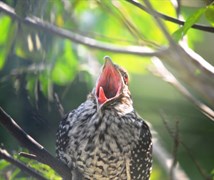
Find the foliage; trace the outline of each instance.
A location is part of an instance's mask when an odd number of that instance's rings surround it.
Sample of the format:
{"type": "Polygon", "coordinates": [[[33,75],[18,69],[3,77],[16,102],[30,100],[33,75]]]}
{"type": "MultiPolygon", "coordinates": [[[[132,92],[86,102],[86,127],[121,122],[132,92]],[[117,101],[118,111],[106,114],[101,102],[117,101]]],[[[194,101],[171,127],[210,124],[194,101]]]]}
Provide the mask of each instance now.
{"type": "Polygon", "coordinates": [[[174,32],[173,36],[176,41],[178,41],[185,36],[187,32],[192,26],[194,24],[197,22],[198,22],[199,18],[203,15],[206,9],[206,7],[204,7],[196,11],[193,15],[189,16],[187,20],[185,22],[184,26],[183,26],[175,32],[174,32]]]}
{"type": "MultiPolygon", "coordinates": [[[[31,6],[16,4],[16,9],[22,6],[22,12],[29,8],[31,11],[27,13],[40,17],[42,15],[44,19],[53,23],[61,27],[67,28],[77,33],[88,35],[102,41],[114,43],[120,45],[130,45],[134,44],[139,45],[158,46],[166,44],[167,42],[159,28],[153,28],[156,26],[150,15],[137,8],[133,12],[133,6],[124,1],[114,1],[116,2],[104,1],[101,3],[98,1],[68,1],[64,2],[58,1],[52,3],[49,1],[38,1],[38,3],[31,1],[31,6]],[[42,4],[45,7],[41,8],[42,4]],[[40,8],[40,11],[35,11],[40,8]],[[54,15],[51,18],[50,14],[54,15]]],[[[28,85],[28,91],[32,94],[35,89],[37,82],[41,83],[41,90],[45,96],[50,97],[51,89],[54,84],[61,85],[66,85],[74,79],[82,64],[86,64],[83,59],[90,51],[65,39],[60,39],[43,31],[36,31],[32,28],[16,22],[12,22],[7,16],[2,15],[0,19],[1,21],[1,34],[4,34],[0,40],[1,49],[0,68],[7,67],[5,60],[9,53],[13,53],[18,62],[18,66],[10,67],[10,74],[17,73],[28,73],[27,77],[28,85]],[[15,37],[13,34],[19,34],[15,37]]],[[[200,16],[205,13],[209,20],[212,16],[212,5],[201,8],[192,15],[188,17],[184,26],[175,31],[179,26],[175,24],[166,22],[165,24],[170,33],[173,33],[176,40],[181,39],[187,32],[193,24],[197,22],[200,16]]],[[[117,54],[108,53],[117,61],[121,61],[123,65],[127,67],[130,73],[139,73],[144,72],[149,62],[140,60],[141,58],[135,56],[127,58],[117,54]],[[135,61],[131,59],[140,59],[135,61]],[[131,66],[128,64],[132,61],[131,66]]],[[[170,16],[175,17],[175,11],[171,2],[165,2],[164,7],[160,8],[161,1],[152,1],[154,8],[170,16]]],[[[93,51],[96,55],[97,59],[101,59],[107,53],[103,52],[93,51]]],[[[7,64],[11,66],[10,62],[7,64]]],[[[10,61],[9,57],[7,61],[10,61]]]]}
{"type": "Polygon", "coordinates": [[[213,27],[214,25],[214,5],[212,4],[210,5],[206,8],[205,15],[207,19],[210,23],[210,25],[211,23],[213,27]]]}
{"type": "MultiPolygon", "coordinates": [[[[133,80],[131,86],[134,91],[134,98],[136,103],[136,107],[141,111],[142,103],[146,101],[148,107],[144,107],[144,113],[149,119],[153,119],[154,126],[158,129],[163,129],[156,111],[160,109],[165,102],[169,102],[166,108],[171,111],[173,121],[176,115],[182,120],[183,132],[185,137],[192,137],[189,141],[197,157],[202,156],[202,163],[208,172],[213,166],[209,158],[203,158],[206,154],[199,154],[202,147],[196,148],[194,145],[202,143],[206,143],[195,131],[203,131],[205,139],[213,134],[212,127],[208,122],[201,122],[204,117],[181,97],[171,89],[167,89],[165,84],[150,76],[148,69],[152,67],[151,58],[134,55],[120,54],[109,51],[103,51],[82,45],[51,32],[33,27],[20,21],[14,19],[1,12],[0,17],[0,93],[6,95],[0,97],[0,103],[9,109],[14,109],[14,114],[24,121],[19,121],[27,130],[39,139],[53,151],[55,130],[58,124],[56,117],[60,119],[54,104],[54,92],[58,93],[60,98],[65,106],[66,111],[80,104],[92,87],[92,83],[97,76],[100,67],[103,62],[103,57],[108,54],[112,58],[114,62],[126,68],[133,80]],[[189,136],[185,136],[189,129],[193,129],[193,133],[189,136]],[[171,103],[176,104],[176,107],[172,108],[171,103]],[[147,86],[150,85],[156,85],[155,88],[147,86]],[[198,120],[196,124],[191,118],[198,120]]],[[[17,14],[23,20],[27,17],[35,16],[69,31],[85,37],[90,37],[100,42],[104,42],[110,45],[116,45],[124,47],[134,45],[158,50],[169,45],[168,41],[150,14],[127,1],[94,0],[90,1],[68,0],[64,1],[56,0],[53,2],[49,0],[40,0],[18,1],[4,0],[7,4],[14,8],[17,14]]],[[[178,42],[183,39],[187,38],[189,44],[193,48],[201,50],[206,56],[213,63],[212,53],[206,53],[213,43],[212,40],[206,42],[206,47],[200,47],[200,43],[206,38],[206,34],[192,29],[192,25],[197,23],[210,24],[213,26],[214,9],[212,4],[196,8],[181,6],[180,15],[184,17],[185,21],[184,26],[162,20],[169,34],[178,42]]],[[[169,16],[176,18],[176,9],[170,1],[158,1],[152,0],[151,3],[155,10],[169,16]]],[[[45,176],[49,178],[58,179],[58,176],[49,168],[33,161],[26,161],[27,164],[40,171],[45,176]]],[[[194,179],[197,175],[197,170],[188,168],[189,159],[181,158],[182,164],[187,172],[194,179]]],[[[166,175],[157,163],[154,168],[153,179],[164,179],[166,175]]],[[[11,167],[6,161],[0,160],[0,172],[3,173],[11,167]]],[[[11,174],[11,178],[20,177],[21,172],[17,169],[12,168],[11,174]]],[[[165,138],[168,150],[171,147],[164,131],[160,130],[160,134],[165,138]]],[[[5,139],[7,139],[6,135],[2,133],[5,139]]],[[[185,152],[181,150],[182,156],[185,152]]],[[[201,71],[196,69],[196,73],[201,71]]]]}
{"type": "MultiPolygon", "coordinates": [[[[19,160],[28,166],[33,168],[42,175],[46,178],[52,180],[60,180],[61,178],[57,175],[55,171],[48,166],[40,163],[36,161],[23,158],[15,154],[14,153],[13,158],[19,160]]],[[[23,172],[18,168],[16,168],[6,161],[7,160],[1,159],[0,162],[0,173],[1,177],[8,177],[11,179],[16,179],[20,180],[29,179],[29,177],[25,175],[27,174],[23,172]]],[[[30,179],[36,179],[32,177],[31,177],[30,179]]]]}
{"type": "Polygon", "coordinates": [[[18,178],[17,177],[20,172],[20,169],[16,168],[16,169],[12,167],[10,163],[9,163],[5,160],[1,159],[0,162],[0,173],[1,177],[6,179],[6,177],[10,177],[10,179],[18,178]]]}
{"type": "Polygon", "coordinates": [[[172,35],[177,42],[183,38],[191,27],[193,26],[193,24],[197,23],[201,17],[201,16],[205,15],[207,19],[210,23],[211,24],[212,24],[214,20],[213,21],[214,13],[214,5],[210,4],[212,5],[206,6],[208,7],[203,7],[199,9],[196,11],[186,19],[184,26],[183,26],[174,32],[173,35],[172,35]]]}

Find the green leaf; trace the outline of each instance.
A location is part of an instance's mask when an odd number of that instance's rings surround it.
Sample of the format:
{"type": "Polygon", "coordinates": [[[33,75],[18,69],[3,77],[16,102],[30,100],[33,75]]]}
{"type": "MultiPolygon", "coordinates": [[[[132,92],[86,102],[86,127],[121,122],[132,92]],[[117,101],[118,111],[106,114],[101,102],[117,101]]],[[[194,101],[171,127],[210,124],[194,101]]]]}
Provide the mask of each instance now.
{"type": "Polygon", "coordinates": [[[10,26],[11,21],[10,18],[6,17],[8,16],[4,16],[0,18],[0,34],[1,32],[0,40],[0,44],[4,44],[6,42],[8,35],[8,30],[10,26]]]}
{"type": "Polygon", "coordinates": [[[205,16],[212,26],[214,26],[214,5],[211,5],[207,7],[205,12],[205,16]]]}
{"type": "Polygon", "coordinates": [[[173,39],[177,42],[184,36],[184,26],[175,31],[172,35],[173,39]]]}
{"type": "Polygon", "coordinates": [[[64,50],[63,54],[59,54],[59,56],[58,56],[54,67],[51,74],[52,80],[54,82],[59,85],[63,85],[73,80],[76,74],[77,70],[77,63],[76,58],[72,50],[71,42],[67,40],[65,40],[64,43],[64,50]]]}
{"type": "Polygon", "coordinates": [[[206,10],[206,7],[202,8],[201,8],[195,12],[195,13],[188,17],[183,27],[180,28],[173,33],[172,36],[175,39],[173,40],[179,41],[188,31],[192,26],[194,24],[195,24],[206,10]]]}
{"type": "Polygon", "coordinates": [[[16,168],[12,173],[10,176],[10,179],[15,179],[18,174],[20,173],[20,169],[18,168],[16,168]]]}
{"type": "Polygon", "coordinates": [[[9,37],[10,31],[9,29],[11,22],[10,18],[6,17],[8,16],[4,16],[0,18],[0,71],[3,68],[5,61],[6,58],[8,53],[7,45],[8,41],[7,43],[9,37]]]}
{"type": "Polygon", "coordinates": [[[3,49],[0,49],[0,71],[2,69],[5,63],[6,56],[7,54],[5,48],[1,48],[3,49]]]}
{"type": "Polygon", "coordinates": [[[6,167],[10,165],[10,163],[4,160],[0,160],[0,169],[1,171],[6,168],[6,167]]]}
{"type": "Polygon", "coordinates": [[[35,76],[29,75],[27,75],[26,80],[27,78],[27,83],[26,88],[28,92],[28,96],[29,94],[31,98],[29,99],[33,99],[35,95],[34,92],[35,94],[34,90],[35,92],[35,86],[36,80],[35,76]]]}
{"type": "Polygon", "coordinates": [[[56,173],[56,172],[47,165],[39,163],[34,161],[33,163],[32,161],[29,165],[36,170],[42,174],[42,175],[51,180],[61,180],[61,179],[56,173]]]}

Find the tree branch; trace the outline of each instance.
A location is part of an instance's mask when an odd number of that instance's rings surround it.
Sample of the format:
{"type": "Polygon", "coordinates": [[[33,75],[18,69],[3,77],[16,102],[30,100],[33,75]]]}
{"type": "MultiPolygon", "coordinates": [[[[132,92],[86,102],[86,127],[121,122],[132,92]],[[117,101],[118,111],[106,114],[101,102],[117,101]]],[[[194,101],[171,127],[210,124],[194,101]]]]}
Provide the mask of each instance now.
{"type": "Polygon", "coordinates": [[[26,158],[34,160],[37,160],[37,156],[33,154],[31,154],[24,152],[20,152],[19,155],[26,158]]]}
{"type": "Polygon", "coordinates": [[[2,2],[0,2],[0,10],[2,11],[8,15],[12,18],[32,27],[33,27],[39,30],[45,30],[45,32],[48,32],[58,36],[72,40],[74,42],[82,44],[87,46],[91,48],[94,48],[112,52],[126,54],[131,54],[147,56],[156,56],[161,54],[164,53],[165,49],[154,51],[151,49],[147,47],[135,46],[118,46],[108,43],[104,43],[96,40],[92,38],[86,37],[76,33],[71,32],[71,31],[60,28],[55,26],[36,17],[28,17],[24,19],[23,19],[16,14],[13,8],[2,2]]]}
{"type": "MultiPolygon", "coordinates": [[[[130,54],[140,55],[145,56],[153,56],[162,57],[166,54],[168,54],[171,49],[172,48],[165,48],[161,49],[158,51],[152,51],[150,48],[138,46],[127,46],[125,47],[117,46],[107,43],[103,43],[94,39],[83,36],[72,32],[55,26],[40,19],[36,17],[32,17],[32,18],[28,17],[24,20],[18,16],[15,13],[13,8],[2,2],[0,2],[0,9],[12,18],[34,27],[40,30],[42,29],[46,31],[60,36],[71,40],[78,43],[88,46],[88,47],[100,49],[117,53],[130,54]]],[[[200,66],[203,66],[204,63],[201,63],[200,66]]]]}
{"type": "MultiPolygon", "coordinates": [[[[21,22],[36,28],[39,30],[43,29],[44,31],[52,33],[71,40],[75,42],[80,43],[89,47],[105,50],[113,52],[139,55],[146,56],[156,56],[160,58],[171,68],[173,68],[169,71],[174,70],[173,74],[176,74],[176,77],[180,77],[186,83],[195,90],[196,90],[203,99],[205,99],[213,105],[214,104],[213,95],[213,82],[211,76],[214,77],[214,67],[207,62],[197,54],[192,51],[188,48],[182,48],[178,45],[172,42],[171,36],[170,38],[168,32],[165,31],[165,27],[161,24],[158,17],[154,10],[150,8],[151,13],[155,18],[159,26],[161,25],[162,30],[170,43],[170,47],[164,49],[163,47],[160,51],[151,51],[151,49],[146,49],[142,47],[138,46],[132,46],[126,47],[116,46],[98,41],[94,39],[79,35],[64,29],[59,28],[38,18],[34,17],[28,17],[24,20],[16,15],[13,8],[10,7],[4,3],[0,2],[0,9],[7,14],[12,18],[17,20],[21,22]],[[200,71],[200,76],[195,77],[195,73],[196,69],[200,71]]],[[[212,111],[209,110],[210,108],[206,106],[205,107],[201,106],[200,108],[207,109],[212,115],[212,111]]],[[[203,105],[197,103],[195,105],[203,105]]]]}
{"type": "Polygon", "coordinates": [[[62,162],[57,159],[53,156],[41,145],[37,142],[20,127],[4,110],[0,107],[0,122],[12,135],[22,146],[26,148],[31,152],[36,155],[36,159],[40,162],[48,165],[52,168],[63,177],[66,178],[71,179],[72,175],[71,174],[71,169],[70,169],[62,162]]]}
{"type": "Polygon", "coordinates": [[[15,159],[4,149],[1,149],[0,147],[0,158],[4,159],[17,167],[31,176],[34,177],[39,180],[47,180],[47,179],[43,177],[43,176],[33,169],[27,166],[21,162],[15,159]]]}
{"type": "Polygon", "coordinates": [[[169,83],[173,85],[177,89],[191,101],[197,107],[209,118],[213,121],[214,121],[214,111],[206,105],[194,97],[179,81],[169,72],[161,61],[157,58],[153,58],[152,61],[155,66],[155,69],[150,69],[154,74],[159,76],[169,83]]]}
{"type": "MultiPolygon", "coordinates": [[[[176,75],[176,76],[182,83],[186,83],[188,86],[192,88],[192,91],[196,91],[198,94],[200,96],[207,101],[206,104],[214,105],[214,95],[213,90],[214,80],[213,82],[214,74],[214,67],[193,51],[183,44],[183,48],[174,42],[170,35],[154,10],[151,4],[148,0],[144,0],[144,2],[147,6],[150,13],[153,17],[166,38],[168,40],[169,44],[168,52],[164,53],[163,55],[159,56],[163,61],[163,62],[167,64],[171,72],[176,75]],[[196,76],[196,70],[199,70],[200,75],[196,76]]],[[[174,82],[175,87],[179,90],[185,95],[196,105],[209,117],[214,121],[214,111],[206,105],[198,100],[200,98],[195,98],[186,88],[179,83],[175,77],[171,74],[174,78],[173,82],[174,82]]],[[[171,73],[165,68],[166,76],[171,73]]]]}
{"type": "MultiPolygon", "coordinates": [[[[173,157],[164,147],[161,143],[159,137],[158,133],[155,131],[151,125],[150,123],[149,126],[151,130],[153,139],[153,141],[152,139],[153,145],[153,154],[154,156],[163,168],[165,172],[166,172],[169,176],[171,172],[171,168],[173,165],[173,157]]],[[[174,167],[172,177],[173,175],[173,180],[190,180],[190,179],[182,168],[178,162],[177,165],[174,167]]]]}
{"type": "Polygon", "coordinates": [[[171,46],[175,44],[175,43],[171,36],[164,25],[163,24],[161,20],[160,20],[158,15],[156,11],[154,9],[151,4],[148,0],[144,0],[144,2],[148,8],[148,11],[149,13],[154,19],[158,25],[163,34],[166,38],[170,44],[171,46]]]}
{"type": "MultiPolygon", "coordinates": [[[[184,25],[185,23],[185,21],[180,20],[166,15],[159,12],[155,11],[158,16],[163,19],[170,22],[180,25],[184,25]]],[[[191,27],[195,29],[204,31],[214,33],[214,27],[201,25],[199,24],[195,24],[191,27]]],[[[143,5],[136,1],[132,0],[125,0],[128,2],[134,5],[144,11],[148,13],[149,13],[149,10],[143,5]]]]}
{"type": "MultiPolygon", "coordinates": [[[[160,115],[162,119],[167,131],[169,134],[174,140],[174,150],[176,149],[177,152],[177,145],[180,144],[181,144],[188,154],[190,159],[192,160],[202,177],[206,180],[212,180],[212,178],[208,175],[206,173],[202,167],[200,165],[196,159],[195,161],[195,159],[187,146],[178,136],[178,132],[179,134],[177,127],[177,121],[176,124],[176,131],[174,134],[173,132],[169,126],[166,120],[166,116],[164,112],[160,112],[160,115]]],[[[173,170],[173,173],[174,171],[176,167],[177,166],[172,166],[173,170]]],[[[174,178],[172,175],[172,179],[174,178]]],[[[176,159],[176,156],[175,157],[176,159]]]]}

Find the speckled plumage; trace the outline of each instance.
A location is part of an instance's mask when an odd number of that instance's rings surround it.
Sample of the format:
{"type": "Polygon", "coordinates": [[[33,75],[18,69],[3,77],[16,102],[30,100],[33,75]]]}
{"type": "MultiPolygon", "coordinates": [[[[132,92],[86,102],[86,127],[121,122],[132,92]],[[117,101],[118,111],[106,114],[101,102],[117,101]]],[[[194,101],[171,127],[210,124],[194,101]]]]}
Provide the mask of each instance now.
{"type": "MultiPolygon", "coordinates": [[[[56,147],[57,157],[66,163],[69,167],[72,166],[77,167],[85,179],[92,179],[103,180],[107,179],[130,180],[148,180],[149,178],[152,164],[152,146],[150,130],[146,123],[137,115],[133,107],[132,101],[128,87],[124,82],[120,95],[114,99],[102,106],[97,103],[96,93],[96,89],[94,89],[85,102],[81,104],[78,108],[70,112],[60,123],[57,133],[56,147]]],[[[120,67],[114,66],[118,69],[120,67]]]]}

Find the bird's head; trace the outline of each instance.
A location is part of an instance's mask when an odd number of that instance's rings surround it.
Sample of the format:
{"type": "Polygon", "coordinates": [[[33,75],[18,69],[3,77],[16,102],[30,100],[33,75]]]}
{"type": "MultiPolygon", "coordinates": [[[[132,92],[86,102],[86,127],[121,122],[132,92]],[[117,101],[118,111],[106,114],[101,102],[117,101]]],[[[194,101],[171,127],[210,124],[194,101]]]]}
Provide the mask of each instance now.
{"type": "Polygon", "coordinates": [[[101,73],[97,81],[95,91],[95,95],[98,106],[99,107],[105,107],[109,105],[113,106],[115,107],[120,105],[120,107],[123,108],[121,105],[122,104],[125,106],[131,106],[132,108],[132,101],[130,95],[131,97],[128,87],[128,75],[126,71],[117,65],[113,63],[110,57],[106,56],[105,58],[104,56],[105,63],[103,66],[101,73]]]}

